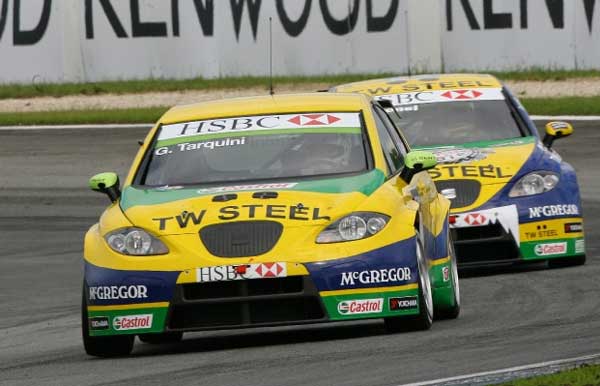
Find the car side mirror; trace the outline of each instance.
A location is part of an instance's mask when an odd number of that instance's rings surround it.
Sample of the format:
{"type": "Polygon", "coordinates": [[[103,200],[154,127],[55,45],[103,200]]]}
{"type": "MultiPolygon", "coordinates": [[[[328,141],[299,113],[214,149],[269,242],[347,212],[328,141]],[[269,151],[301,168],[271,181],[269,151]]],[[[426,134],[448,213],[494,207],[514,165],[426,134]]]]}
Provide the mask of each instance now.
{"type": "Polygon", "coordinates": [[[117,201],[121,195],[119,178],[117,174],[113,172],[107,172],[103,173],[97,174],[90,178],[89,183],[89,187],[94,191],[103,193],[107,195],[112,202],[117,201]]]}
{"type": "Polygon", "coordinates": [[[437,159],[435,155],[431,152],[427,151],[410,151],[405,158],[405,165],[403,169],[400,174],[400,178],[402,178],[406,183],[410,183],[414,175],[422,171],[428,170],[434,168],[437,164],[437,159]]]}
{"type": "Polygon", "coordinates": [[[566,122],[557,121],[553,121],[546,124],[545,129],[546,134],[543,140],[544,145],[550,149],[554,141],[554,140],[565,137],[569,136],[573,133],[573,129],[572,125],[566,122]]]}

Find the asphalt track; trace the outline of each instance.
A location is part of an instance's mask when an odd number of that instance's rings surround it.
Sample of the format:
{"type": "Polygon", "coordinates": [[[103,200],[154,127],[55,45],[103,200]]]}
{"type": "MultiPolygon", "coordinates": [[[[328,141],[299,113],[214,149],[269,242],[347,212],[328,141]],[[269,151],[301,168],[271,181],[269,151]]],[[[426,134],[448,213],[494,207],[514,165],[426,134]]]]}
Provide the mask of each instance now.
{"type": "Polygon", "coordinates": [[[167,385],[398,385],[591,354],[600,352],[600,153],[600,122],[578,122],[574,136],[557,142],[556,148],[577,169],[582,190],[587,241],[588,262],[584,267],[550,270],[542,266],[469,274],[461,280],[463,311],[458,320],[436,322],[430,331],[388,335],[379,321],[283,328],[188,334],[182,343],[158,347],[137,342],[132,357],[102,361],[85,355],[80,338],[79,313],[82,273],[82,238],[87,227],[95,222],[107,202],[106,197],[87,191],[86,184],[88,177],[98,171],[115,170],[124,177],[145,129],[0,131],[0,385],[167,385]]]}

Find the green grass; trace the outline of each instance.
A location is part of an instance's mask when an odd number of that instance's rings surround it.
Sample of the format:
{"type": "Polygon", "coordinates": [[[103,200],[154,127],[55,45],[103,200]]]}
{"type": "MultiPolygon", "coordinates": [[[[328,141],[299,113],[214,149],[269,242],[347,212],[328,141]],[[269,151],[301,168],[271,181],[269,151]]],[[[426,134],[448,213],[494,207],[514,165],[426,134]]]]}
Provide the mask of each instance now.
{"type": "MultiPolygon", "coordinates": [[[[124,123],[154,123],[170,107],[166,106],[159,107],[128,109],[86,110],[60,111],[18,113],[0,113],[0,126],[33,125],[81,124],[124,123]]],[[[526,98],[521,100],[531,115],[600,115],[600,97],[564,97],[562,98],[526,98]]]]}
{"type": "Polygon", "coordinates": [[[600,385],[600,365],[582,365],[582,366],[574,369],[563,371],[553,374],[530,378],[513,381],[502,384],[500,386],[595,386],[600,385]]]}
{"type": "MultiPolygon", "coordinates": [[[[267,91],[269,82],[267,77],[235,77],[231,78],[208,79],[200,78],[181,80],[170,80],[158,79],[88,83],[43,84],[31,85],[22,85],[16,84],[0,85],[0,99],[15,98],[25,98],[45,96],[57,97],[71,95],[94,95],[110,93],[120,94],[129,93],[159,92],[193,90],[240,89],[251,87],[262,87],[267,91]]],[[[387,73],[365,74],[318,76],[310,77],[306,76],[284,77],[274,77],[273,82],[276,86],[290,86],[311,83],[326,83],[332,85],[351,82],[378,77],[388,77],[394,75],[387,73]]]]}
{"type": "MultiPolygon", "coordinates": [[[[15,98],[25,98],[45,96],[57,97],[71,95],[94,95],[110,93],[122,94],[127,93],[159,92],[170,91],[197,90],[232,89],[254,87],[268,88],[268,77],[242,77],[211,79],[198,78],[182,80],[157,79],[126,81],[116,81],[89,83],[43,84],[28,84],[22,85],[16,84],[0,85],[0,99],[15,98]]],[[[503,80],[563,80],[571,78],[592,77],[600,77],[600,70],[581,70],[577,71],[555,70],[551,71],[533,68],[521,71],[507,72],[498,72],[492,73],[503,80]]],[[[337,75],[275,77],[273,81],[277,86],[290,86],[311,83],[324,83],[332,85],[357,81],[373,78],[395,76],[390,73],[380,73],[376,74],[359,74],[337,75]]]]}

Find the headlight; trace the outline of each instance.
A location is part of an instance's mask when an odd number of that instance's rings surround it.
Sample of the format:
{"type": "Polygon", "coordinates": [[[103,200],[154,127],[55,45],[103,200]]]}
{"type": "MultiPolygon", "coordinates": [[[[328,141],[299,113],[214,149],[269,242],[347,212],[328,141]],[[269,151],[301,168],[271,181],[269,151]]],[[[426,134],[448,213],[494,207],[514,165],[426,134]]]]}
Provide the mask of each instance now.
{"type": "Polygon", "coordinates": [[[528,196],[543,193],[551,190],[559,183],[559,178],[556,173],[547,171],[538,171],[527,174],[523,177],[514,185],[509,194],[509,197],[515,197],[528,196]]]}
{"type": "Polygon", "coordinates": [[[124,228],[110,233],[105,236],[105,239],[110,247],[115,251],[122,254],[129,255],[143,256],[146,255],[156,255],[165,254],[169,252],[168,248],[159,240],[145,231],[139,228],[124,228]]]}
{"type": "Polygon", "coordinates": [[[383,229],[389,220],[389,216],[377,213],[365,212],[355,212],[338,220],[330,225],[318,235],[316,243],[330,243],[357,240],[369,237],[377,233],[383,229]]]}

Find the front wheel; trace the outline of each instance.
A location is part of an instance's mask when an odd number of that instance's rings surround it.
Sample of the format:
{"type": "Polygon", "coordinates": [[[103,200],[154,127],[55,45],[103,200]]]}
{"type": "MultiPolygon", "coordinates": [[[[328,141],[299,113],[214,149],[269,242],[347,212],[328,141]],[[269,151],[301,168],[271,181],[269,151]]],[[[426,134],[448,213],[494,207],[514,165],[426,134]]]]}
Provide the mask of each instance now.
{"type": "Polygon", "coordinates": [[[433,303],[431,286],[428,267],[423,255],[421,244],[417,236],[416,247],[417,261],[419,277],[419,314],[414,316],[406,317],[396,317],[384,319],[386,330],[389,332],[398,332],[424,330],[430,329],[433,321],[433,303]]]}
{"type": "Polygon", "coordinates": [[[435,310],[435,314],[437,319],[454,319],[458,317],[460,313],[460,294],[459,281],[456,256],[452,240],[448,240],[448,249],[450,260],[451,267],[450,268],[450,272],[452,283],[453,305],[449,307],[441,308],[435,310]]]}
{"type": "Polygon", "coordinates": [[[107,358],[110,357],[126,356],[130,354],[133,348],[134,339],[134,335],[128,335],[93,337],[89,335],[89,323],[87,311],[87,306],[84,286],[84,291],[82,295],[81,316],[82,337],[85,351],[88,355],[107,358]]]}

